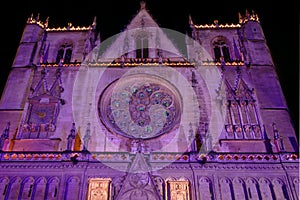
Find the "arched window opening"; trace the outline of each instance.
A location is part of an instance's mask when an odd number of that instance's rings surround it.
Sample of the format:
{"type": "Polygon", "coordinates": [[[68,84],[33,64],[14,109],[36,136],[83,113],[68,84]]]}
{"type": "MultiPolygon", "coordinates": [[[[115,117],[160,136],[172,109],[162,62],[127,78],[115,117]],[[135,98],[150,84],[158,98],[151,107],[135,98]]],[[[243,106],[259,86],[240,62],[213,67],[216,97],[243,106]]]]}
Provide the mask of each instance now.
{"type": "Polygon", "coordinates": [[[229,62],[231,60],[230,58],[230,54],[228,45],[224,38],[218,38],[217,40],[213,42],[213,46],[215,59],[216,62],[220,62],[223,58],[225,62],[229,62]]]}
{"type": "Polygon", "coordinates": [[[61,45],[57,52],[56,61],[56,63],[60,63],[62,61],[64,63],[69,64],[71,62],[72,52],[72,45],[67,43],[64,43],[66,44],[61,45]]]}

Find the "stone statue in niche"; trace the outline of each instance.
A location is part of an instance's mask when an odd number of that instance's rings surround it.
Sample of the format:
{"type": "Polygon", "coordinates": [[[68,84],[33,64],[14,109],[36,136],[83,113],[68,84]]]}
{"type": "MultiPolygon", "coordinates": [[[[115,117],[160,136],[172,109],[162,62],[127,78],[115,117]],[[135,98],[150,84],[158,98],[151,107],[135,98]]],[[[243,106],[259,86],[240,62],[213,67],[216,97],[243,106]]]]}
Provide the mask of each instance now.
{"type": "Polygon", "coordinates": [[[83,146],[83,150],[87,151],[86,150],[88,149],[88,145],[91,137],[90,132],[90,122],[89,124],[88,122],[87,127],[86,133],[83,139],[84,145],[83,146]]]}
{"type": "Polygon", "coordinates": [[[76,131],[75,127],[75,123],[72,124],[72,128],[70,132],[70,133],[67,138],[67,149],[65,150],[70,151],[71,151],[73,146],[73,143],[75,139],[75,131],[76,131]]]}

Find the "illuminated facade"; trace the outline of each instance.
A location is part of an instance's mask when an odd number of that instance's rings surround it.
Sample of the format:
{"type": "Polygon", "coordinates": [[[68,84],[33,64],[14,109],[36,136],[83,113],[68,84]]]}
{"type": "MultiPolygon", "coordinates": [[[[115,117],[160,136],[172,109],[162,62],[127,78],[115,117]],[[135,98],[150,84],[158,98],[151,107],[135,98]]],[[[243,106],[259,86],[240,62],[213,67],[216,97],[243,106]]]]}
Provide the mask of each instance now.
{"type": "Polygon", "coordinates": [[[298,142],[270,53],[258,17],[255,13],[240,14],[238,24],[220,24],[216,21],[210,25],[197,25],[189,17],[190,34],[183,34],[158,26],[142,2],[139,11],[123,32],[104,41],[100,41],[100,35],[96,28],[96,18],[88,27],[75,27],[70,23],[65,28],[49,28],[47,18],[45,22],[32,16],[28,19],[0,102],[0,130],[3,130],[0,142],[0,199],[45,199],[132,200],[136,199],[163,200],[270,199],[284,199],[295,200],[299,198],[299,169],[298,142]]]}

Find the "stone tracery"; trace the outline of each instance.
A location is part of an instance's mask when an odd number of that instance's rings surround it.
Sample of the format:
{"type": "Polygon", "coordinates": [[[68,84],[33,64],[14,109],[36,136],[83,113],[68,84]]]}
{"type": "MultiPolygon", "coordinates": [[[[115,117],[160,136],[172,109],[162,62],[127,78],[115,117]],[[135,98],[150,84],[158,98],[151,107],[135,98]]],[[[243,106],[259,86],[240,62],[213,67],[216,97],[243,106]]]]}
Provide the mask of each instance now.
{"type": "Polygon", "coordinates": [[[132,138],[141,138],[146,139],[158,136],[164,133],[171,131],[180,121],[180,115],[181,105],[177,94],[171,89],[169,89],[170,86],[166,84],[145,75],[141,75],[144,76],[143,81],[136,82],[135,76],[127,78],[125,81],[121,80],[114,83],[104,91],[99,103],[99,110],[100,118],[103,119],[104,123],[111,131],[116,132],[124,136],[132,138]]]}

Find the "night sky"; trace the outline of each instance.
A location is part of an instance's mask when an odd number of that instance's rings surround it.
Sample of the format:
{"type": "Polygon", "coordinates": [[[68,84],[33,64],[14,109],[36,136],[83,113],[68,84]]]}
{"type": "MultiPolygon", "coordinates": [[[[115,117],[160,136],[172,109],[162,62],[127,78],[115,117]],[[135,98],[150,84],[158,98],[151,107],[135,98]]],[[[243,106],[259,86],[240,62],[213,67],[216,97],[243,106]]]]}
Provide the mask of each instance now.
{"type": "MultiPolygon", "coordinates": [[[[190,31],[188,23],[188,15],[191,14],[195,24],[211,24],[217,18],[220,24],[230,23],[238,23],[238,12],[245,13],[246,9],[250,11],[254,10],[258,14],[268,45],[269,46],[288,105],[297,134],[299,133],[299,46],[299,7],[296,1],[284,1],[264,0],[250,0],[246,1],[238,0],[225,0],[221,1],[211,0],[204,1],[200,0],[186,0],[182,1],[160,0],[146,0],[146,6],[152,16],[161,27],[178,31],[183,33],[190,31]]],[[[40,18],[43,22],[49,15],[49,27],[61,27],[66,26],[69,21],[75,26],[87,26],[92,23],[94,16],[97,16],[97,27],[100,32],[102,41],[109,37],[122,31],[139,10],[139,0],[103,1],[96,1],[86,0],[79,3],[74,3],[77,1],[50,0],[28,1],[6,1],[1,7],[1,23],[2,44],[0,50],[1,65],[0,80],[0,92],[2,92],[18,46],[27,19],[33,13],[35,18],[40,12],[40,18]]]]}

